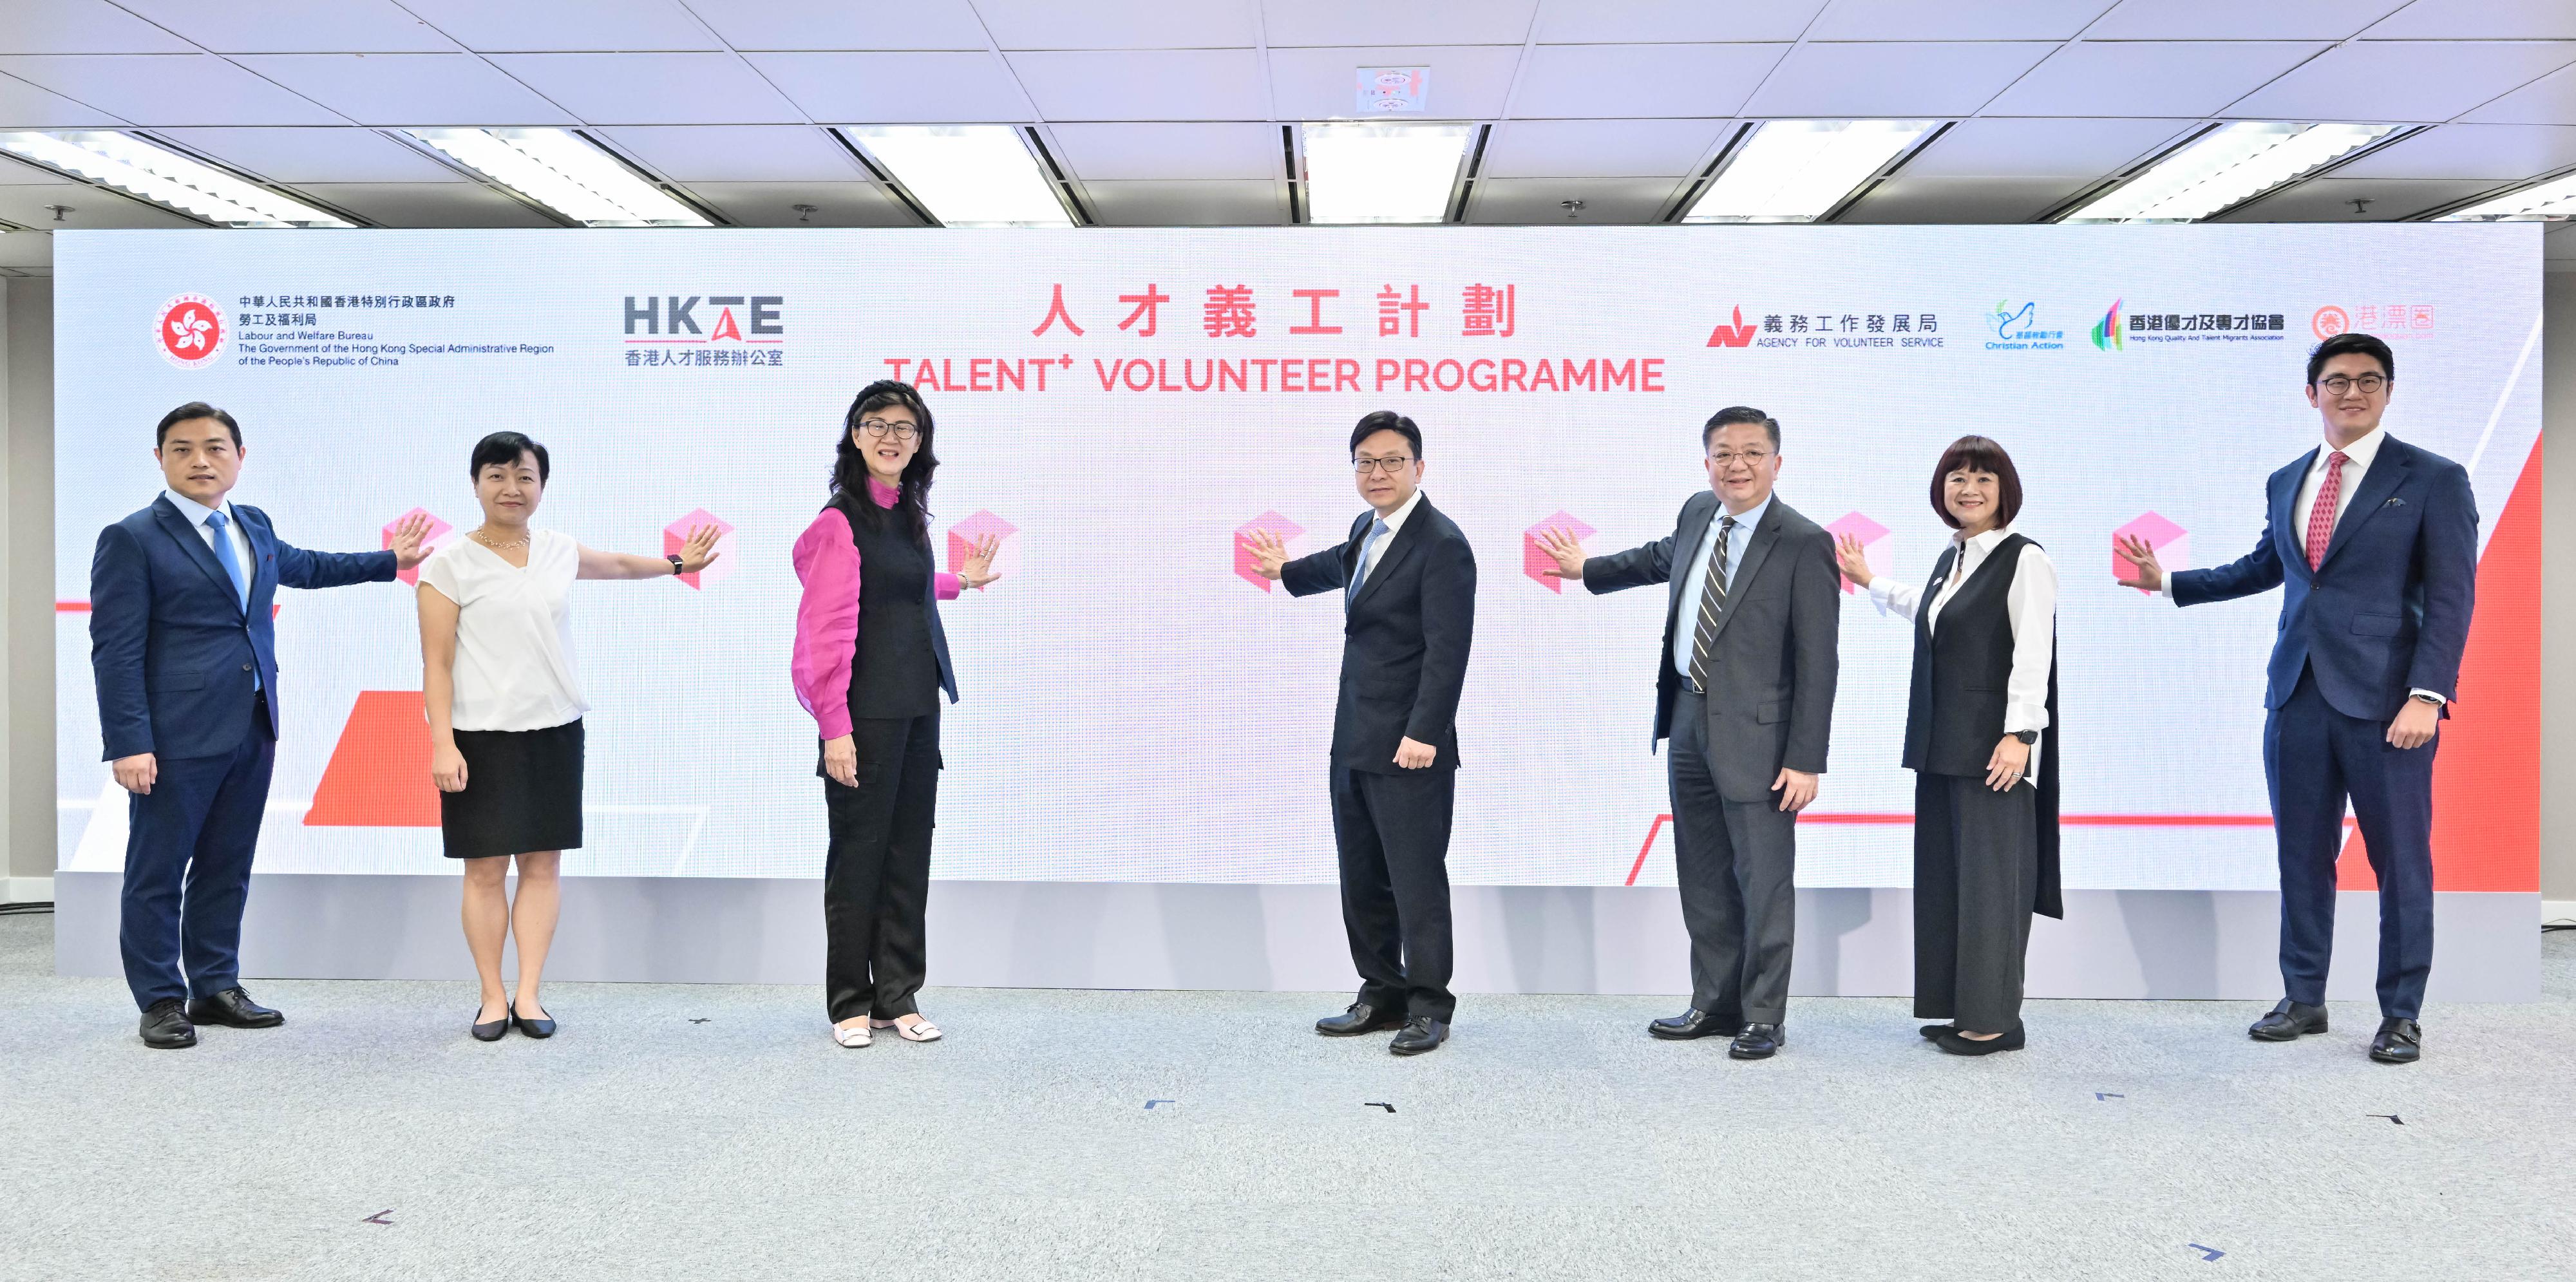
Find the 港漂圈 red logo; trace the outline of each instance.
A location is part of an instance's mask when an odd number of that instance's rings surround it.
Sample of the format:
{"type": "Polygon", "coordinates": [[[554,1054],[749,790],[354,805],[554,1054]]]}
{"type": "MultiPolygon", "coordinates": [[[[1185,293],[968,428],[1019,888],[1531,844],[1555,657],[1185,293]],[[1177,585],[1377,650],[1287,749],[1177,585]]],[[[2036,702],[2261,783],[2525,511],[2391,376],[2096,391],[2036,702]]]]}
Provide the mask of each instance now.
{"type": "Polygon", "coordinates": [[[158,339],[162,355],[181,368],[197,368],[212,363],[218,356],[225,334],[225,324],[220,310],[213,300],[199,294],[188,293],[174,296],[166,303],[157,326],[158,339]]]}
{"type": "Polygon", "coordinates": [[[2351,329],[2351,322],[2345,310],[2339,306],[2330,305],[2319,308],[2312,317],[2312,330],[2319,340],[2333,337],[2351,329]]]}

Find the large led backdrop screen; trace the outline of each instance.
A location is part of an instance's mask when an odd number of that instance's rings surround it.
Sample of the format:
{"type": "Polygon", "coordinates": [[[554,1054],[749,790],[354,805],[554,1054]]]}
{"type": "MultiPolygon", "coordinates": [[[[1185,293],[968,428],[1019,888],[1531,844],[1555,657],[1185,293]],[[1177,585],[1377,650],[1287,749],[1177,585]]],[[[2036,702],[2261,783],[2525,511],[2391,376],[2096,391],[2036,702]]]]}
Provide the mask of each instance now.
{"type": "MultiPolygon", "coordinates": [[[[1325,765],[1340,643],[1338,597],[1294,599],[1246,571],[1237,533],[1268,527],[1305,553],[1339,540],[1358,511],[1345,440],[1363,412],[1395,408],[1424,429],[1427,495],[1474,539],[1480,573],[1451,873],[1460,884],[1669,885],[1664,762],[1649,746],[1663,594],[1600,595],[1540,577],[1531,532],[1559,524],[1602,553],[1660,538],[1703,479],[1698,425],[1722,405],[1753,404],[1784,424],[1780,500],[1867,543],[1878,569],[1919,584],[1947,534],[1926,501],[1933,460],[1963,432],[2003,441],[2026,482],[2021,524],[2058,562],[2069,887],[2264,890],[2275,884],[2259,738],[2276,598],[2181,610],[2113,583],[2112,535],[2142,533],[2177,567],[2243,556],[2262,530],[2264,476],[2316,443],[2301,362],[2319,337],[2357,328],[2388,338],[2400,364],[2389,429],[2471,468],[2482,520],[2479,614],[2438,766],[2438,885],[2447,891],[2536,889],[2540,361],[2538,230],[2524,226],[2363,227],[1348,229],[1069,231],[68,232],[58,237],[56,594],[63,863],[74,871],[121,867],[126,805],[100,758],[84,613],[97,530],[156,496],[151,428],[168,408],[202,398],[240,418],[248,450],[238,501],[267,509],[283,539],[312,549],[374,549],[414,509],[450,540],[478,521],[466,456],[485,432],[519,429],[551,447],[554,474],[537,521],[600,548],[658,555],[695,522],[726,529],[722,564],[694,582],[581,583],[573,607],[589,722],[588,843],[566,870],[632,877],[818,877],[826,846],[813,726],[791,692],[792,542],[822,504],[840,418],[859,386],[889,376],[917,383],[937,417],[934,543],[949,561],[969,536],[1002,536],[1001,582],[943,608],[964,698],[947,715],[936,875],[954,879],[1285,883],[1333,880],[1325,765]]],[[[261,871],[443,874],[423,715],[413,586],[279,593],[282,735],[261,871]]],[[[1858,593],[1845,596],[1830,772],[1801,832],[1801,885],[1891,888],[1909,883],[1911,775],[1898,767],[1911,634],[1858,593]]]]}

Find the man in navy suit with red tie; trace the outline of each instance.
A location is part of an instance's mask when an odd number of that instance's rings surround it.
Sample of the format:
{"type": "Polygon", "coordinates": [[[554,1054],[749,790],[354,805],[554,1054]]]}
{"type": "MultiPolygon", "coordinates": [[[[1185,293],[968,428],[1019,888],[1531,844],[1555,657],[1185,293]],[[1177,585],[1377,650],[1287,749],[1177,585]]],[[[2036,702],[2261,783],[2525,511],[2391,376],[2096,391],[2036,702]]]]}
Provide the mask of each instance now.
{"type": "Polygon", "coordinates": [[[131,796],[120,933],[125,972],[142,1016],[141,1037],[153,1049],[194,1046],[196,1022],[258,1029],[282,1024],[283,1016],[252,1001],[237,979],[240,924],[274,759],[279,704],[271,605],[277,587],[319,588],[390,579],[422,560],[426,519],[416,516],[395,529],[390,550],[353,554],[310,552],[279,541],[265,512],[228,503],[245,454],[235,418],[200,401],[171,410],[158,424],[155,449],[167,487],[149,506],[102,530],[94,555],[91,588],[93,663],[106,761],[131,796]]]}
{"type": "Polygon", "coordinates": [[[2165,573],[2143,540],[2120,538],[2118,553],[2137,567],[2125,585],[2161,592],[2183,607],[2285,587],[2279,635],[2269,664],[2264,755],[2275,821],[2283,915],[2280,954],[2286,997],[2248,1031],[2258,1040],[2285,1041],[2328,1030],[2324,1002],[2345,808],[2348,800],[2379,883],[2382,915],[2376,989],[2384,1018],[2369,1048],[2374,1061],[2411,1064],[2420,1057],[2419,1011],[2434,944],[2431,826],[2432,766],[2440,720],[2449,716],[2473,607],[2479,521],[2470,477],[2459,464],[2387,435],[2380,426],[2394,388],[2393,353],[2370,334],[2345,333],[2320,343],[2308,361],[2306,398],[2322,417],[2325,443],[2269,477],[2267,526],[2252,553],[2225,566],[2165,573]]]}

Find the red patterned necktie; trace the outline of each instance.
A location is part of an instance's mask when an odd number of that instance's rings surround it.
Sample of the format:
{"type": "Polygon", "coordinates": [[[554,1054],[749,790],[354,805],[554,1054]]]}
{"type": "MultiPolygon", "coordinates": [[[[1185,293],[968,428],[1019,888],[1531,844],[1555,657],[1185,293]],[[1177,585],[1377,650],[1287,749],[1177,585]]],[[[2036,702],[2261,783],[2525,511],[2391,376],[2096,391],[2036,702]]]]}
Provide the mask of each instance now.
{"type": "Polygon", "coordinates": [[[2307,559],[2312,571],[2319,567],[2329,545],[2335,522],[2336,509],[2341,483],[2341,471],[2348,458],[2342,451],[2336,451],[2329,455],[2328,465],[2309,515],[2306,544],[2307,559]]]}

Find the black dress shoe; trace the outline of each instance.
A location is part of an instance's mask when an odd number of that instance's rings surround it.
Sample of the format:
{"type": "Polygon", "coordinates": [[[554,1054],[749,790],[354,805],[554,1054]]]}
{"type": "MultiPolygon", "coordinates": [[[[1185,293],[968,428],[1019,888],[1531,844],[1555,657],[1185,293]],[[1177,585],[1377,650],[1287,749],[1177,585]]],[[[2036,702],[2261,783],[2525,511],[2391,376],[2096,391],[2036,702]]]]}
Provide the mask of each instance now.
{"type": "Polygon", "coordinates": [[[1918,1030],[1923,1039],[1937,1041],[1945,1034],[1953,1033],[1957,1031],[1955,1024],[1928,1024],[1920,1026],[1918,1030]]]}
{"type": "MultiPolygon", "coordinates": [[[[506,1005],[503,1017],[487,1022],[476,1022],[470,1025],[470,1033],[475,1040],[488,1043],[500,1040],[508,1031],[513,1019],[511,1009],[506,1005]]],[[[481,1011],[478,1005],[477,1014],[481,1011]]]]}
{"type": "Polygon", "coordinates": [[[2280,1042],[2294,1041],[2301,1035],[2328,1032],[2327,1012],[2325,1007],[2305,1005],[2285,997],[2268,1013],[2249,1027],[2249,1034],[2253,1039],[2280,1042]]]}
{"type": "Polygon", "coordinates": [[[1730,1045],[1728,1053],[1731,1058],[1746,1060],[1769,1058],[1785,1044],[1785,1028],[1779,1024],[1753,1023],[1746,1026],[1730,1045]]]}
{"type": "Polygon", "coordinates": [[[2371,1043],[2369,1057],[2376,1062],[2396,1064],[2415,1063],[2420,1057],[2420,1026],[2413,1020],[2391,1017],[2383,1020],[2371,1043]]]}
{"type": "Polygon", "coordinates": [[[1967,1038],[1954,1031],[1946,1032],[1934,1040],[1936,1044],[1945,1053],[1962,1056],[1978,1056],[2024,1048],[2026,1039],[2024,1030],[2018,1027],[1995,1038],[1980,1040],[1967,1038]]]}
{"type": "Polygon", "coordinates": [[[174,1049],[192,1047],[198,1043],[195,1030],[185,1011],[185,1004],[180,998],[166,998],[155,1002],[142,1013],[139,1030],[142,1039],[148,1047],[156,1049],[174,1049]]]}
{"type": "Polygon", "coordinates": [[[1448,1023],[1425,1016],[1416,1016],[1406,1020],[1390,1045],[1391,1053],[1401,1056],[1417,1055],[1435,1049],[1447,1039],[1449,1027],[1448,1023]]]}
{"type": "Polygon", "coordinates": [[[243,988],[236,986],[209,996],[195,999],[187,1004],[186,1014],[194,1023],[215,1024],[246,1029],[270,1028],[282,1025],[284,1017],[279,1011],[261,1006],[254,1002],[243,988]]]}
{"type": "Polygon", "coordinates": [[[551,1037],[556,1031],[556,1022],[551,1018],[530,1018],[518,1015],[513,1004],[509,1009],[509,1019],[523,1035],[531,1038],[540,1039],[551,1037]]]}
{"type": "Polygon", "coordinates": [[[1382,1011],[1366,1002],[1353,1002],[1342,1015],[1317,1020],[1315,1027],[1317,1032],[1327,1036],[1352,1036],[1399,1028],[1406,1023],[1402,1011],[1382,1011]]]}
{"type": "Polygon", "coordinates": [[[1650,1035],[1664,1040],[1691,1040],[1711,1036],[1733,1037],[1745,1030],[1741,1016],[1725,1016],[1703,1011],[1695,1007],[1686,1010],[1681,1016],[1653,1020],[1649,1026],[1650,1035]]]}

